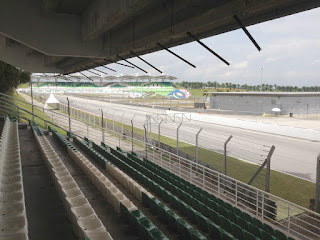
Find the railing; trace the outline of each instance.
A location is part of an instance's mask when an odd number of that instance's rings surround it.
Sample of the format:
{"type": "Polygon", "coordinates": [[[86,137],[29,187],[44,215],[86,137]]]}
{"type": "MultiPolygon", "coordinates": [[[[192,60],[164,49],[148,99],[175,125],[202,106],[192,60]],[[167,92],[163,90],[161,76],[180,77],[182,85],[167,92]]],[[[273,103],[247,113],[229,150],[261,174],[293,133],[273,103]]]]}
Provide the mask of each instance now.
{"type": "MultiPolygon", "coordinates": [[[[217,196],[265,221],[269,222],[282,231],[286,232],[296,238],[303,239],[320,239],[320,214],[314,212],[276,196],[229,177],[217,171],[204,166],[167,151],[147,142],[146,139],[138,139],[125,135],[118,127],[118,131],[99,126],[70,117],[71,129],[74,134],[80,137],[84,136],[98,143],[102,141],[114,148],[118,146],[127,151],[134,151],[183,178],[217,196]]],[[[40,117],[36,115],[34,117],[42,120],[45,126],[49,124],[67,130],[68,123],[69,119],[66,115],[56,111],[50,111],[46,110],[50,118],[46,119],[40,117]]],[[[9,111],[25,118],[27,118],[20,113],[25,112],[31,113],[23,108],[0,98],[1,105],[0,109],[9,111]]],[[[35,108],[45,111],[42,107],[35,106],[35,108]]]]}

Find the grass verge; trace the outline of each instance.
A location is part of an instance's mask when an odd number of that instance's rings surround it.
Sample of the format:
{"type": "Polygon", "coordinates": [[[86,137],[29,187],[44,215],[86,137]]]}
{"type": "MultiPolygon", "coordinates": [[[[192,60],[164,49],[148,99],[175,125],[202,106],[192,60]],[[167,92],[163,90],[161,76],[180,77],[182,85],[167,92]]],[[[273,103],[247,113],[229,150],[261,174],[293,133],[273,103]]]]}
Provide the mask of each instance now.
{"type": "MultiPolygon", "coordinates": [[[[44,112],[40,109],[36,107],[34,107],[34,115],[36,115],[34,118],[34,122],[40,126],[44,128],[46,127],[44,122],[42,119],[46,120],[50,122],[51,120],[49,116],[44,112]]],[[[32,114],[31,114],[27,112],[32,112],[32,106],[29,104],[21,102],[17,100],[14,100],[14,104],[21,108],[22,108],[27,111],[20,110],[19,113],[19,115],[29,119],[32,120],[32,114]]],[[[51,124],[46,124],[53,128],[57,129],[58,132],[64,135],[66,134],[66,132],[60,128],[58,128],[51,124]]],[[[25,101],[25,99],[21,96],[19,94],[15,94],[12,96],[20,100],[25,101]]],[[[26,122],[27,124],[27,120],[20,118],[20,122],[26,122]]]]}

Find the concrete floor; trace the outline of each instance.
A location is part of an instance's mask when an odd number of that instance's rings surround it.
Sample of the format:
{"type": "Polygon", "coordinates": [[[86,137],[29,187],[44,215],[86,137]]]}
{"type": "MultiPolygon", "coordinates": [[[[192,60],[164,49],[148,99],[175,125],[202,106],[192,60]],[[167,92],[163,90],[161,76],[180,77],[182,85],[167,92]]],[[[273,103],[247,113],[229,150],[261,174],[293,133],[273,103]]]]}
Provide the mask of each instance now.
{"type": "Polygon", "coordinates": [[[36,144],[36,141],[30,129],[19,129],[19,134],[22,163],[22,169],[25,198],[28,223],[29,239],[32,240],[55,240],[59,239],[70,240],[74,240],[78,239],[73,232],[71,224],[67,218],[66,212],[55,188],[47,167],[42,159],[39,148],[36,144]]]}

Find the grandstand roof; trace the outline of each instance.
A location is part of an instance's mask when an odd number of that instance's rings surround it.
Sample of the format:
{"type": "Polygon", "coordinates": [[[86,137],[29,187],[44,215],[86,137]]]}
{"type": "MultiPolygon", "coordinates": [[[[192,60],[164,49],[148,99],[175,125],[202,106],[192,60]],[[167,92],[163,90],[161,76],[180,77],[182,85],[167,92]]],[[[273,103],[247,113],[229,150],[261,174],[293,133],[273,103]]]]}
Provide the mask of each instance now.
{"type": "MultiPolygon", "coordinates": [[[[95,81],[141,81],[145,80],[152,81],[159,81],[159,79],[169,81],[176,80],[177,78],[173,76],[167,75],[154,76],[146,75],[135,76],[133,75],[125,75],[121,76],[107,76],[103,77],[95,76],[91,76],[89,77],[95,81]]],[[[66,79],[58,76],[42,75],[32,75],[32,80],[41,82],[54,81],[63,82],[67,81],[66,79]]],[[[78,76],[72,77],[71,75],[68,79],[73,81],[88,82],[87,78],[82,76],[78,76]]]]}

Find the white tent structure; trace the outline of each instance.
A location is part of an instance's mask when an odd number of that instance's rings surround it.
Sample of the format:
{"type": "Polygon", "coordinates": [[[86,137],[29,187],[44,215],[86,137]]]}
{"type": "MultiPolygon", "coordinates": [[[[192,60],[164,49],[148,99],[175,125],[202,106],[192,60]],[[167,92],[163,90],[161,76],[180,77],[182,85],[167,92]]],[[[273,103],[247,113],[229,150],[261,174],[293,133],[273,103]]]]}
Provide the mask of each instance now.
{"type": "Polygon", "coordinates": [[[45,105],[46,107],[47,105],[48,104],[54,108],[55,109],[59,109],[59,102],[52,93],[51,93],[48,99],[46,100],[45,105]]]}

